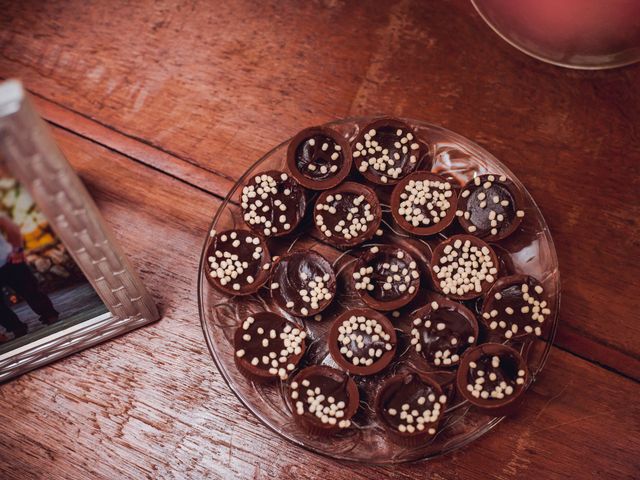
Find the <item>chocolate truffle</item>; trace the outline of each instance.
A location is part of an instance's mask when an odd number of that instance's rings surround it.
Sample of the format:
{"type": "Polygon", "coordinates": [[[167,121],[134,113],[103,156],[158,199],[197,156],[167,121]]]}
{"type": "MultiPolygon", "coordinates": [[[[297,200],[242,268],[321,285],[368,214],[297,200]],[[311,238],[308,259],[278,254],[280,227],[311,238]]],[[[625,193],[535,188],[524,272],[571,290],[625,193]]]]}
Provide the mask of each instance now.
{"type": "Polygon", "coordinates": [[[328,338],[330,354],[335,362],[342,368],[355,375],[372,375],[384,369],[392,360],[396,350],[397,342],[394,326],[384,315],[374,310],[363,308],[356,308],[345,312],[336,319],[330,329],[328,338]]]}
{"type": "Polygon", "coordinates": [[[417,235],[432,235],[443,230],[451,224],[455,216],[457,197],[453,183],[441,176],[427,171],[417,171],[402,179],[394,188],[391,198],[391,212],[395,221],[407,232],[417,235]]]}
{"type": "Polygon", "coordinates": [[[447,399],[438,383],[426,375],[415,372],[408,372],[392,376],[383,383],[375,399],[375,409],[377,417],[387,432],[391,440],[404,446],[413,446],[425,443],[436,434],[439,423],[443,416],[447,399]]]}
{"type": "Polygon", "coordinates": [[[241,206],[245,223],[254,231],[267,237],[284,235],[292,231],[298,224],[304,215],[306,204],[305,194],[304,190],[295,179],[286,173],[274,170],[259,173],[242,188],[241,206]]]}
{"type": "Polygon", "coordinates": [[[475,344],[478,338],[478,325],[474,314],[462,304],[443,298],[418,309],[409,316],[412,320],[411,343],[415,349],[427,362],[431,366],[435,368],[448,368],[457,367],[461,356],[467,349],[475,344]]]}
{"type": "Polygon", "coordinates": [[[356,167],[361,174],[368,180],[374,183],[382,185],[391,185],[396,183],[402,178],[417,169],[423,159],[428,153],[427,147],[418,140],[416,135],[412,128],[404,122],[393,119],[380,119],[364,127],[352,144],[353,156],[356,167]]]}
{"type": "Polygon", "coordinates": [[[331,265],[322,255],[313,251],[294,251],[280,257],[274,266],[270,285],[272,297],[277,304],[292,315],[301,316],[312,316],[324,310],[333,300],[336,290],[336,281],[335,274],[331,265]]]}
{"type": "Polygon", "coordinates": [[[304,369],[298,373],[290,384],[289,395],[295,420],[312,434],[325,435],[335,433],[351,426],[351,420],[359,406],[359,396],[358,389],[354,381],[345,372],[326,366],[315,365],[304,369]]]}
{"type": "Polygon", "coordinates": [[[302,327],[271,312],[260,312],[248,317],[237,329],[234,336],[235,360],[240,372],[252,380],[266,381],[278,378],[286,380],[304,355],[306,333],[302,327]]]}
{"type": "Polygon", "coordinates": [[[456,214],[459,218],[459,222],[466,232],[482,238],[488,241],[497,241],[505,238],[512,233],[520,224],[525,212],[520,209],[523,202],[521,192],[514,183],[505,176],[488,174],[476,177],[464,186],[459,196],[456,214]]]}
{"type": "Polygon", "coordinates": [[[532,277],[524,275],[514,275],[499,279],[487,293],[482,307],[482,318],[489,330],[500,335],[501,340],[519,339],[531,335],[541,336],[544,319],[552,313],[548,307],[543,288],[537,280],[532,277]]]}
{"type": "Polygon", "coordinates": [[[420,285],[420,275],[417,264],[411,255],[404,249],[390,245],[370,246],[357,260],[354,267],[353,277],[355,289],[366,304],[372,308],[385,311],[397,309],[407,304],[415,297],[420,285]]]}
{"type": "Polygon", "coordinates": [[[271,258],[267,246],[262,237],[247,230],[229,230],[218,233],[212,232],[212,238],[207,250],[206,272],[207,278],[216,289],[231,295],[247,295],[255,292],[268,280],[271,263],[271,258]]]}
{"type": "Polygon", "coordinates": [[[347,182],[329,191],[323,192],[318,196],[314,210],[314,222],[320,236],[329,243],[337,247],[350,247],[363,242],[372,238],[380,225],[382,213],[378,199],[374,191],[362,184],[351,182],[347,182]]]}
{"type": "Polygon", "coordinates": [[[335,187],[344,180],[350,171],[352,160],[350,147],[346,139],[333,129],[326,127],[312,127],[299,132],[290,142],[287,153],[287,165],[292,174],[302,186],[315,190],[323,190],[335,187]]]}
{"type": "Polygon", "coordinates": [[[529,381],[529,375],[526,363],[518,351],[506,345],[495,343],[486,343],[470,349],[462,356],[456,379],[457,388],[460,394],[474,406],[484,413],[498,416],[507,414],[514,410],[529,381]]]}
{"type": "Polygon", "coordinates": [[[483,241],[471,235],[455,235],[440,244],[434,249],[431,264],[432,277],[434,285],[439,291],[453,299],[460,300],[466,300],[477,297],[486,292],[497,279],[498,269],[498,260],[493,250],[483,241]]]}

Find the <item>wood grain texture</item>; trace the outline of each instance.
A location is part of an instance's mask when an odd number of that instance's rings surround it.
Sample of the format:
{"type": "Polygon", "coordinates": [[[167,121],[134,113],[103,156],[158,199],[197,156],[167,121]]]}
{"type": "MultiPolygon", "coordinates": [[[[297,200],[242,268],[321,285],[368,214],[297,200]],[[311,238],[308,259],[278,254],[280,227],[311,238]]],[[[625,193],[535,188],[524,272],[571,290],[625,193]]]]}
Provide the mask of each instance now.
{"type": "Polygon", "coordinates": [[[506,45],[480,20],[466,0],[421,2],[413,0],[374,3],[331,0],[308,2],[257,2],[238,0],[211,5],[207,2],[144,2],[0,2],[0,77],[19,76],[40,98],[49,119],[221,196],[244,169],[271,147],[303,127],[345,116],[380,112],[434,121],[475,140],[502,159],[524,182],[541,207],[556,240],[563,280],[563,303],[559,346],[636,378],[640,378],[640,326],[633,298],[640,289],[640,248],[638,244],[640,208],[640,94],[640,66],[602,72],[568,71],[534,61],[506,45]]]}
{"type": "Polygon", "coordinates": [[[86,351],[26,375],[0,388],[0,400],[10,408],[0,409],[0,479],[61,478],[215,478],[296,479],[315,478],[364,480],[374,478],[494,479],[517,478],[633,478],[640,469],[640,409],[634,399],[640,392],[639,384],[554,348],[548,365],[518,415],[499,425],[497,429],[462,451],[428,463],[376,468],[336,463],[293,446],[272,434],[241,406],[215,369],[202,337],[195,300],[196,272],[200,249],[210,216],[220,202],[209,194],[65,131],[55,130],[57,140],[92,193],[153,295],[160,300],[163,320],[111,342],[86,351]]]}

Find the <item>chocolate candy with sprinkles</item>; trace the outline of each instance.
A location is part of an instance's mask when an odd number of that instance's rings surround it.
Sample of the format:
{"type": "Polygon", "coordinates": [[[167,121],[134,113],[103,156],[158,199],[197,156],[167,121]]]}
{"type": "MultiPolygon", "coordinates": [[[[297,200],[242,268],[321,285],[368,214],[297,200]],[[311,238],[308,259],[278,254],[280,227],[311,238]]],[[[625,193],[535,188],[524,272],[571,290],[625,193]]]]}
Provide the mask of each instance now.
{"type": "Polygon", "coordinates": [[[288,393],[292,408],[294,419],[311,433],[317,435],[330,435],[349,428],[352,424],[352,419],[359,406],[359,396],[358,389],[353,379],[344,372],[327,366],[314,365],[301,370],[291,382],[288,393]]]}
{"type": "Polygon", "coordinates": [[[526,363],[518,351],[509,346],[497,343],[486,343],[470,349],[462,356],[456,379],[457,391],[477,409],[484,413],[497,416],[510,414],[514,410],[518,403],[529,382],[529,374],[526,363]]]}
{"type": "Polygon", "coordinates": [[[543,288],[535,278],[525,275],[514,275],[499,279],[487,293],[483,303],[481,319],[493,335],[498,335],[500,341],[520,339],[529,336],[542,336],[544,321],[552,314],[543,288]]]}
{"type": "Polygon", "coordinates": [[[327,242],[337,247],[350,247],[370,239],[374,236],[380,225],[382,214],[379,200],[373,190],[361,184],[352,182],[345,182],[337,188],[323,192],[317,198],[313,213],[315,227],[320,237],[327,242]]]}
{"type": "Polygon", "coordinates": [[[397,346],[397,340],[394,326],[384,315],[372,309],[356,308],[347,311],[340,315],[333,323],[328,335],[329,351],[333,359],[339,367],[353,374],[362,376],[375,374],[386,368],[394,357],[397,346]]]}
{"type": "Polygon", "coordinates": [[[295,229],[304,215],[306,204],[305,191],[295,179],[287,173],[275,170],[270,170],[256,175],[243,187],[241,195],[241,205],[244,221],[252,230],[267,237],[285,235],[295,229]]]}
{"type": "Polygon", "coordinates": [[[277,379],[286,380],[294,370],[304,355],[306,332],[302,327],[271,312],[260,312],[246,318],[235,332],[234,339],[235,362],[240,372],[252,380],[261,381],[268,381],[277,379]]]}
{"type": "Polygon", "coordinates": [[[460,224],[467,233],[480,237],[488,241],[497,241],[505,238],[516,230],[526,213],[522,210],[523,200],[522,195],[518,187],[504,175],[487,174],[476,177],[465,185],[460,193],[456,213],[460,224]]]}
{"type": "Polygon", "coordinates": [[[390,439],[396,443],[407,446],[414,446],[425,443],[435,436],[438,430],[438,426],[445,413],[447,399],[438,383],[427,375],[414,372],[405,372],[391,377],[383,383],[375,399],[374,408],[380,422],[387,432],[390,439]]]}
{"type": "Polygon", "coordinates": [[[475,345],[478,339],[478,326],[474,313],[461,304],[445,298],[440,298],[410,314],[411,324],[411,345],[420,356],[432,367],[436,369],[445,369],[457,367],[463,353],[469,348],[475,345]]]}
{"type": "Polygon", "coordinates": [[[290,142],[287,153],[287,166],[291,173],[302,186],[314,190],[326,190],[334,187],[344,180],[350,172],[352,162],[351,149],[346,139],[333,129],[326,127],[312,127],[299,132],[290,142]]]}
{"type": "Polygon", "coordinates": [[[411,301],[416,295],[420,286],[420,274],[416,260],[404,249],[389,245],[377,245],[366,248],[355,263],[352,276],[355,289],[365,303],[372,308],[385,311],[398,309],[411,301]]]}
{"type": "Polygon", "coordinates": [[[402,179],[394,188],[391,198],[391,212],[394,219],[402,229],[412,234],[424,236],[436,234],[449,226],[454,219],[458,200],[454,183],[439,175],[426,171],[417,171],[402,179]]]}
{"type": "Polygon", "coordinates": [[[381,119],[366,125],[352,143],[353,156],[356,168],[367,180],[380,185],[393,185],[401,179],[418,168],[428,154],[428,147],[417,138],[415,131],[407,123],[394,119],[381,119]]]}
{"type": "Polygon", "coordinates": [[[310,251],[294,251],[281,256],[274,265],[270,286],[272,298],[282,308],[289,313],[296,316],[313,316],[325,309],[332,301],[336,292],[336,279],[334,271],[330,263],[319,253],[310,251]]]}
{"type": "Polygon", "coordinates": [[[497,280],[498,272],[498,260],[496,254],[490,246],[478,238],[470,235],[455,235],[441,243],[434,249],[431,261],[431,272],[434,285],[437,290],[453,299],[460,300],[467,300],[478,297],[487,291],[497,280]]]}
{"type": "Polygon", "coordinates": [[[228,230],[218,233],[211,231],[212,235],[206,256],[206,276],[210,283],[217,289],[229,295],[247,295],[255,292],[268,280],[271,264],[271,257],[263,237],[248,230],[228,230]]]}

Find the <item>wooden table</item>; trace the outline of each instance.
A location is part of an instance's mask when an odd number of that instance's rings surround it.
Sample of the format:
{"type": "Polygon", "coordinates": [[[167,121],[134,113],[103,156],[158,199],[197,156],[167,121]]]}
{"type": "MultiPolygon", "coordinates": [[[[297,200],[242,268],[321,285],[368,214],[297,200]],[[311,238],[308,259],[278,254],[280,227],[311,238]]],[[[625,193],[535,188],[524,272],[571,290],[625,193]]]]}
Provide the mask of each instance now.
{"type": "Polygon", "coordinates": [[[162,309],[163,319],[158,323],[26,375],[0,388],[0,477],[5,478],[367,478],[637,478],[640,473],[640,323],[638,314],[640,186],[640,65],[604,72],[568,71],[534,61],[504,44],[481,20],[466,0],[351,2],[337,0],[253,2],[238,0],[226,2],[14,2],[2,0],[0,4],[0,76],[23,78],[65,153],[82,177],[162,309]],[[211,216],[236,178],[265,151],[303,127],[348,115],[384,113],[433,121],[475,140],[500,158],[527,184],[549,223],[557,245],[563,280],[561,327],[547,367],[521,412],[464,450],[431,462],[393,467],[367,467],[339,464],[292,446],[267,430],[241,406],[219,375],[206,349],[197,313],[196,274],[200,250],[211,216]]]}

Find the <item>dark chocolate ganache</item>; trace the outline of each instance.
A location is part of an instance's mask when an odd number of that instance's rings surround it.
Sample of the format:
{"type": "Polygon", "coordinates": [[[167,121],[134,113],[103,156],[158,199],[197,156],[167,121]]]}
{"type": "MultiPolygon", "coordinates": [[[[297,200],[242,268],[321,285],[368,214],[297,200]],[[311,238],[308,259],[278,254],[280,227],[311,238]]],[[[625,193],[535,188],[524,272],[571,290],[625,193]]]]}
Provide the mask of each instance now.
{"type": "Polygon", "coordinates": [[[375,207],[366,199],[365,195],[352,192],[343,192],[328,195],[316,204],[314,215],[316,225],[325,237],[336,237],[347,242],[364,235],[372,224],[376,222],[375,207]]]}
{"type": "Polygon", "coordinates": [[[411,343],[415,347],[416,351],[422,355],[428,363],[436,367],[445,368],[458,366],[463,351],[476,343],[477,330],[472,312],[464,312],[465,307],[460,305],[456,306],[453,302],[446,302],[441,306],[434,300],[430,306],[424,307],[417,311],[415,317],[412,322],[411,343]]]}
{"type": "Polygon", "coordinates": [[[290,396],[293,401],[295,413],[314,423],[341,428],[348,428],[351,424],[350,418],[354,412],[353,403],[354,399],[350,398],[348,385],[351,379],[343,372],[327,367],[309,367],[316,370],[306,376],[304,370],[290,385],[290,396]]]}
{"type": "Polygon", "coordinates": [[[318,313],[328,306],[332,301],[336,291],[336,281],[333,269],[328,261],[319,253],[312,251],[297,251],[285,255],[280,258],[274,267],[270,286],[272,297],[280,307],[295,315],[308,316],[318,313]]]}
{"type": "Polygon", "coordinates": [[[363,315],[352,315],[345,318],[342,323],[338,328],[338,333],[337,342],[339,354],[348,362],[356,366],[360,366],[367,367],[372,365],[376,362],[388,351],[393,350],[395,346],[391,334],[385,330],[384,325],[374,318],[369,318],[363,315]]]}
{"type": "Polygon", "coordinates": [[[517,338],[528,335],[540,336],[542,332],[542,326],[545,320],[551,313],[544,296],[544,290],[537,280],[528,276],[516,275],[500,279],[492,288],[488,294],[483,305],[482,318],[490,330],[497,332],[505,339],[517,338]]]}
{"type": "Polygon", "coordinates": [[[321,181],[326,180],[336,175],[343,167],[345,162],[344,153],[340,145],[333,139],[327,135],[319,134],[314,134],[301,141],[296,148],[295,153],[295,160],[298,170],[305,176],[310,179],[317,181],[321,181]]]}
{"type": "Polygon", "coordinates": [[[382,418],[387,425],[401,433],[409,434],[422,432],[425,430],[432,435],[436,433],[436,426],[444,410],[447,399],[435,386],[424,381],[415,373],[404,374],[396,381],[388,382],[383,388],[378,404],[382,418]]]}
{"type": "Polygon", "coordinates": [[[296,227],[305,213],[306,202],[304,190],[296,180],[286,173],[273,170],[258,174],[249,181],[243,188],[241,198],[241,206],[245,223],[253,230],[266,236],[286,234],[296,227]]]}
{"type": "Polygon", "coordinates": [[[234,338],[235,356],[244,361],[250,368],[262,370],[285,380],[294,369],[303,352],[306,332],[291,322],[277,315],[267,312],[263,312],[247,318],[238,329],[234,338]]]}
{"type": "Polygon", "coordinates": [[[393,183],[415,170],[419,164],[420,156],[420,146],[411,129],[399,123],[395,125],[384,125],[376,122],[363,130],[363,134],[357,139],[353,147],[353,156],[359,171],[364,174],[373,177],[381,184],[393,183]]]}
{"type": "Polygon", "coordinates": [[[501,400],[513,394],[524,382],[526,371],[519,368],[520,360],[509,353],[504,352],[499,354],[484,354],[475,360],[470,362],[467,374],[467,390],[476,398],[501,400]]]}
{"type": "Polygon", "coordinates": [[[467,232],[480,237],[500,237],[512,230],[514,222],[519,222],[524,214],[518,207],[514,191],[515,186],[509,181],[506,176],[482,175],[467,184],[463,189],[459,197],[458,209],[456,214],[460,219],[460,223],[467,232]]]}
{"type": "Polygon", "coordinates": [[[381,302],[392,301],[414,293],[419,286],[420,280],[420,275],[415,261],[408,252],[400,248],[389,246],[372,246],[359,259],[356,264],[353,275],[356,289],[368,295],[381,302]]]}

